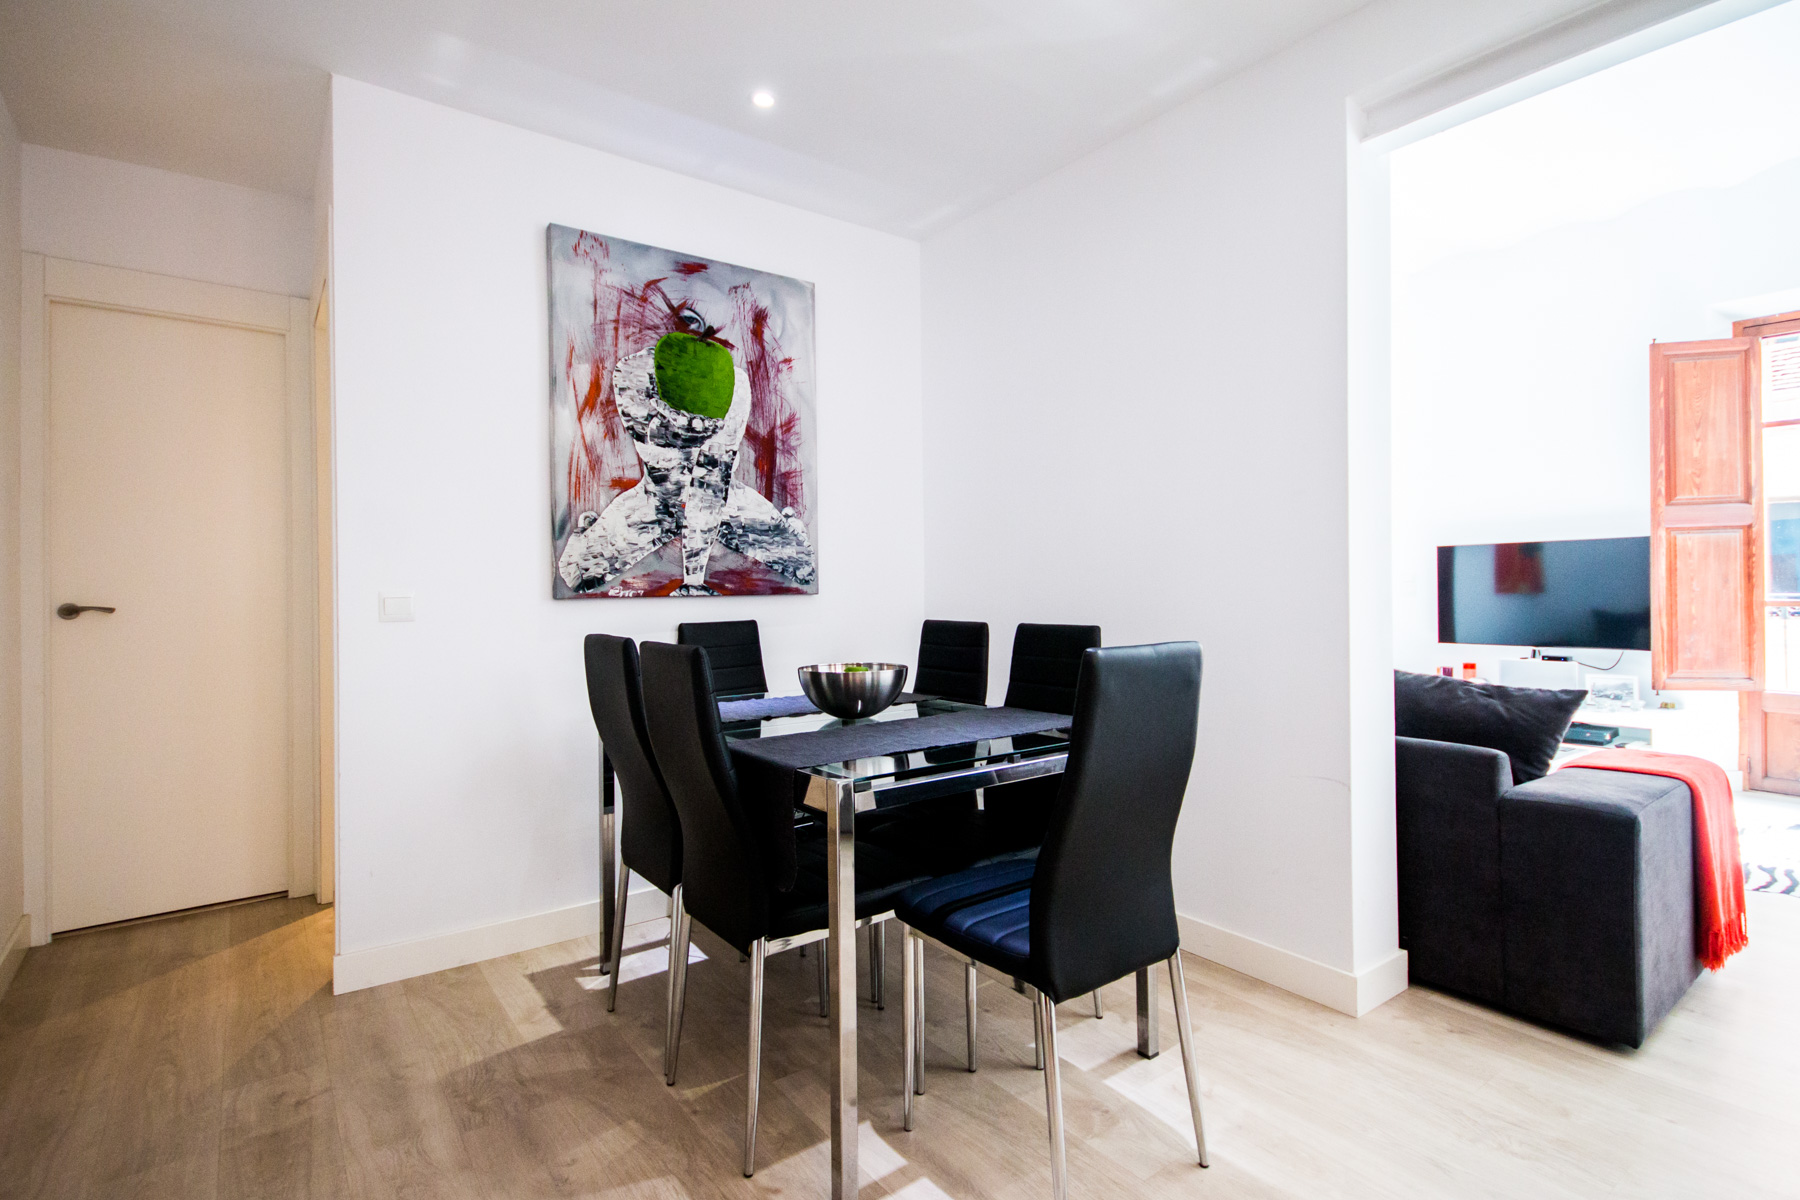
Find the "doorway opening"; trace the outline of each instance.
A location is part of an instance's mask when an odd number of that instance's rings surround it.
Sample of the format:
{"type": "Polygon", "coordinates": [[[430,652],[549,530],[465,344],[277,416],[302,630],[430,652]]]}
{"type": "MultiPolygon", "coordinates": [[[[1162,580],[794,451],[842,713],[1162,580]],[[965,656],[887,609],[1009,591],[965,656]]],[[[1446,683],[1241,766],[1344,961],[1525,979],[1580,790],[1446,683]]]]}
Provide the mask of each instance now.
{"type": "Polygon", "coordinates": [[[1395,666],[1424,673],[1473,661],[1478,677],[1502,683],[1502,664],[1543,650],[1572,660],[1575,686],[1637,695],[1622,708],[1575,719],[1643,732],[1654,748],[1712,759],[1744,787],[1745,861],[1757,857],[1748,829],[1766,804],[1770,820],[1799,828],[1800,720],[1800,390],[1800,341],[1776,341],[1800,330],[1800,244],[1783,235],[1800,200],[1800,126],[1784,116],[1800,107],[1800,4],[1787,3],[1700,33],[1394,150],[1389,157],[1391,208],[1392,628],[1395,666]],[[1440,644],[1437,639],[1435,572],[1438,546],[1665,535],[1651,486],[1657,454],[1650,400],[1655,353],[1755,337],[1761,407],[1733,409],[1742,467],[1709,507],[1694,496],[1690,565],[1713,555],[1718,578],[1690,591],[1711,608],[1670,636],[1670,588],[1659,603],[1657,650],[1440,644]],[[1678,644],[1694,655],[1676,672],[1664,659],[1678,644]]]}

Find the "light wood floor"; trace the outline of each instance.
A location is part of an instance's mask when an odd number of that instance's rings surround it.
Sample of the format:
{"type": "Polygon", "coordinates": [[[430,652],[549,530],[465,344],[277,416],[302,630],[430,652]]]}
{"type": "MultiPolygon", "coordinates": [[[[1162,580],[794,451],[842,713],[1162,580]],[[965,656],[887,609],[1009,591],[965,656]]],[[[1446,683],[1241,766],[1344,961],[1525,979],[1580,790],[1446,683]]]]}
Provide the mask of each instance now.
{"type": "MultiPolygon", "coordinates": [[[[341,997],[330,995],[331,910],[281,900],[65,939],[31,952],[0,1008],[0,1195],[8,1197],[600,1197],[824,1196],[827,1037],[816,1009],[813,963],[791,952],[771,960],[758,1176],[747,1182],[738,1173],[747,968],[709,939],[693,969],[680,1086],[661,1084],[661,952],[630,960],[616,1016],[605,1013],[588,939],[341,997]]],[[[1213,1167],[1193,1166],[1172,1012],[1163,983],[1165,1053],[1150,1062],[1136,1057],[1129,984],[1110,988],[1105,1021],[1075,1002],[1061,1016],[1073,1196],[1084,1197],[1687,1197],[1800,1195],[1800,899],[1751,896],[1752,948],[1717,977],[1705,977],[1639,1053],[1598,1048],[1418,988],[1355,1021],[1197,959],[1189,966],[1213,1167]]],[[[982,1070],[963,1072],[960,970],[943,954],[929,959],[929,1086],[914,1133],[899,1130],[898,953],[892,954],[888,1011],[863,1006],[864,1196],[1047,1198],[1049,1189],[1041,1075],[1031,1069],[1029,1007],[998,978],[982,984],[982,1070]]]]}

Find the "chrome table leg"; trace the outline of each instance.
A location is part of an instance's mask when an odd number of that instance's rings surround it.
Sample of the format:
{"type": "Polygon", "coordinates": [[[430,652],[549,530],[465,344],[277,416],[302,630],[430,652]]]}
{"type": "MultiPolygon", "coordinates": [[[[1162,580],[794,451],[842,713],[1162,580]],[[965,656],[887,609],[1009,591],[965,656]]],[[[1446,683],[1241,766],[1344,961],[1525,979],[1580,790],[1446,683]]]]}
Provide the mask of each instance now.
{"type": "Polygon", "coordinates": [[[914,1077],[919,1068],[914,1030],[917,1001],[917,962],[913,949],[916,939],[906,926],[900,925],[903,960],[902,963],[903,1107],[903,1128],[910,1132],[914,1127],[914,1077]]]}
{"type": "Polygon", "coordinates": [[[915,982],[916,992],[911,1033],[915,1044],[915,1068],[913,1080],[914,1095],[925,1095],[925,1036],[924,1013],[925,985],[924,965],[925,961],[925,943],[923,937],[911,938],[913,952],[915,956],[915,982]]]}
{"type": "Polygon", "coordinates": [[[1159,1015],[1149,968],[1137,970],[1135,977],[1138,1042],[1137,1052],[1142,1058],[1155,1058],[1160,1052],[1159,1015]]]}
{"type": "Polygon", "coordinates": [[[1209,1166],[1202,1120],[1201,1104],[1195,1051],[1193,1046],[1188,1003],[1183,968],[1179,950],[1167,960],[1171,986],[1173,990],[1179,1040],[1183,1061],[1192,1119],[1196,1137],[1199,1166],[1209,1166]]]}
{"type": "Polygon", "coordinates": [[[832,1058],[830,1130],[832,1200],[857,1200],[859,1185],[858,1156],[858,1087],[855,916],[856,877],[854,836],[855,806],[853,783],[847,779],[836,783],[829,798],[827,821],[828,912],[830,939],[827,951],[834,1047],[832,1058]]]}
{"type": "Polygon", "coordinates": [[[885,1010],[885,965],[886,921],[876,921],[869,926],[869,950],[871,981],[871,998],[877,1010],[885,1010]]]}
{"type": "Polygon", "coordinates": [[[828,1018],[830,1013],[830,995],[828,974],[829,938],[826,944],[820,946],[817,958],[817,974],[819,1013],[822,1018],[828,1018]]]}
{"type": "Polygon", "coordinates": [[[1102,995],[1100,990],[1096,989],[1092,994],[1093,1007],[1095,1020],[1104,1019],[1104,1009],[1102,995]]]}
{"type": "Polygon", "coordinates": [[[970,958],[965,967],[965,999],[966,1015],[967,1069],[971,1074],[977,1071],[977,1023],[978,1001],[978,972],[975,960],[970,958]]]}

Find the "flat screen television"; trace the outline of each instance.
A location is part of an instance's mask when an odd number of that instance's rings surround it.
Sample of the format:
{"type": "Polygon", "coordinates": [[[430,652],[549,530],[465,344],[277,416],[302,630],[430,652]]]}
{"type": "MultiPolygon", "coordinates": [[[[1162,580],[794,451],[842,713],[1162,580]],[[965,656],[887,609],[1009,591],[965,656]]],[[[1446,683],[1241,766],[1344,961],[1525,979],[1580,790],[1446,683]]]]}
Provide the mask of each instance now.
{"type": "Polygon", "coordinates": [[[1439,642],[1503,646],[1650,650],[1650,549],[1648,537],[1633,537],[1438,547],[1438,612],[1439,642]]]}

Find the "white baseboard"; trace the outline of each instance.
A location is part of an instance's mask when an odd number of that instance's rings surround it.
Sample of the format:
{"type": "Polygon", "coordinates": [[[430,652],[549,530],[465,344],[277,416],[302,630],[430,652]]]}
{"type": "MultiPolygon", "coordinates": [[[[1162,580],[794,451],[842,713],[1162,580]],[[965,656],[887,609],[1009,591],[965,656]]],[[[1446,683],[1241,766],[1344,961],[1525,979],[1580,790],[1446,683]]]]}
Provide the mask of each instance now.
{"type": "Polygon", "coordinates": [[[30,944],[31,921],[28,915],[21,915],[0,951],[0,998],[4,996],[23,961],[30,944]]]}
{"type": "Polygon", "coordinates": [[[1408,988],[1407,955],[1397,948],[1389,958],[1359,973],[1345,971],[1185,915],[1178,915],[1182,947],[1192,953],[1348,1015],[1360,1017],[1408,988]]]}
{"type": "MultiPolygon", "coordinates": [[[[598,933],[599,903],[595,901],[530,916],[417,940],[339,954],[333,959],[333,990],[336,995],[398,981],[598,933]]],[[[627,904],[628,924],[668,917],[668,896],[653,888],[632,892],[627,904]]]]}

